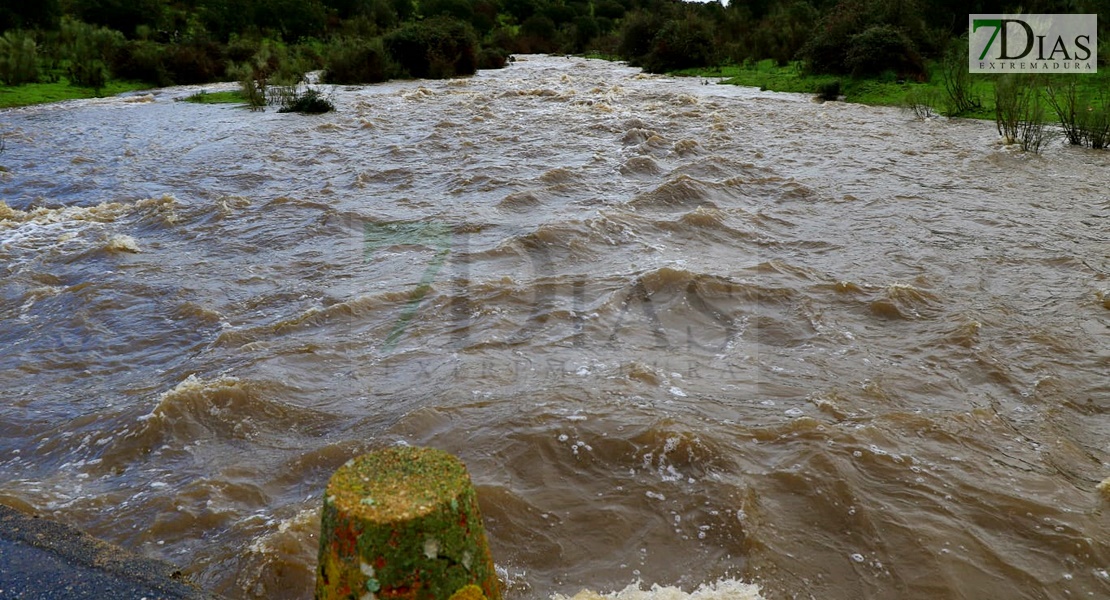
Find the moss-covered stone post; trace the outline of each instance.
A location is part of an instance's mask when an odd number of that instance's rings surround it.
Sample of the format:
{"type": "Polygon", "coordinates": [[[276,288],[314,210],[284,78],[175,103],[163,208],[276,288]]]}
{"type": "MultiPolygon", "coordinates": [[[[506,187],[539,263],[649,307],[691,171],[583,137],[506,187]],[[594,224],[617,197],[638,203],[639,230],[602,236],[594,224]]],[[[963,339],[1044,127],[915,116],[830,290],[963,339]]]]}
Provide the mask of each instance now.
{"type": "Polygon", "coordinates": [[[346,463],[331,478],[325,492],[315,598],[319,600],[377,600],[381,599],[446,600],[454,597],[501,600],[501,593],[479,511],[476,494],[464,465],[456,458],[437,449],[397,446],[359,456],[346,463]]]}

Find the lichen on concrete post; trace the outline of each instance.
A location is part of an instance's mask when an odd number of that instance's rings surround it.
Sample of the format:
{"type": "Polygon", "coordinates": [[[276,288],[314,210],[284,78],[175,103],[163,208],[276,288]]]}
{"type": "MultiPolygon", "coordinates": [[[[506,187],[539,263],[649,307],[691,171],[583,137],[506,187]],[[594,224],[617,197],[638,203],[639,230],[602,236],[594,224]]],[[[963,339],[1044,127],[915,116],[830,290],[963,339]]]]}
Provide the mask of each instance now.
{"type": "Polygon", "coordinates": [[[331,477],[325,493],[315,599],[320,600],[378,599],[447,600],[468,586],[477,586],[488,600],[501,600],[500,589],[479,511],[476,495],[465,467],[457,458],[436,449],[397,446],[363,455],[349,461],[331,477]]]}

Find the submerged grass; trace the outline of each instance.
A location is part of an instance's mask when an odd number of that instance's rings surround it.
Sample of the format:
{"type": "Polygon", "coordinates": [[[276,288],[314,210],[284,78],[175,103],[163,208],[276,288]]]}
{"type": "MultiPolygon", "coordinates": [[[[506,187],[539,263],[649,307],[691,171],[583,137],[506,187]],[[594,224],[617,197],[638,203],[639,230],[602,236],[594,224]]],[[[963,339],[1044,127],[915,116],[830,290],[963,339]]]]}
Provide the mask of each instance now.
{"type": "Polygon", "coordinates": [[[216,92],[208,92],[203,90],[180,100],[199,104],[245,104],[248,102],[240,90],[236,90],[216,92]]]}

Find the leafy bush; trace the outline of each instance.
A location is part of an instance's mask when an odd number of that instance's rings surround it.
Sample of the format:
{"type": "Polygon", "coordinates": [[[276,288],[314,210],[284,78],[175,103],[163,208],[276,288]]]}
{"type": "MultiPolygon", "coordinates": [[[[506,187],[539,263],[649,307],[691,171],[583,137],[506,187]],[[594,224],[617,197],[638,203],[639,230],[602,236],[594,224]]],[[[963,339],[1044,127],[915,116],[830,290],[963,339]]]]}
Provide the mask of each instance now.
{"type": "Polygon", "coordinates": [[[247,37],[233,36],[224,48],[224,57],[230,63],[242,63],[251,60],[261,49],[261,41],[247,37]]]}
{"type": "MultiPolygon", "coordinates": [[[[810,36],[818,19],[818,11],[814,6],[803,0],[795,0],[788,4],[782,3],[774,5],[769,13],[758,22],[745,37],[735,33],[734,38],[746,37],[747,45],[741,52],[745,57],[770,58],[780,65],[785,65],[792,61],[810,36]]],[[[736,55],[738,48],[734,48],[731,54],[736,55]]]]}
{"type": "MultiPolygon", "coordinates": [[[[327,21],[327,8],[318,0],[270,0],[256,4],[252,12],[253,24],[263,31],[288,43],[306,38],[323,35],[327,21]]],[[[229,2],[228,5],[234,10],[235,4],[229,2]]]]}
{"type": "Polygon", "coordinates": [[[338,38],[332,41],[326,52],[324,79],[327,83],[351,84],[375,83],[387,80],[397,75],[400,68],[393,62],[380,38],[366,39],[338,38]]]}
{"type": "Polygon", "coordinates": [[[877,73],[887,69],[906,70],[905,74],[919,74],[923,72],[922,63],[916,52],[922,45],[930,46],[928,32],[924,29],[923,8],[912,0],[840,0],[834,7],[826,12],[812,36],[799,51],[798,55],[811,72],[848,74],[861,68],[860,74],[877,73]],[[892,59],[898,64],[893,64],[886,57],[886,52],[893,52],[892,59]]]}
{"type": "Polygon", "coordinates": [[[845,64],[850,37],[864,30],[870,19],[863,2],[852,2],[843,0],[824,15],[812,36],[799,51],[799,56],[805,63],[807,70],[816,73],[847,73],[845,64]]]}
{"type": "Polygon", "coordinates": [[[109,72],[108,65],[115,53],[124,43],[124,38],[120,32],[102,27],[97,27],[75,20],[64,18],[62,22],[60,38],[65,56],[69,61],[67,75],[71,84],[99,89],[107,83],[109,72]]]}
{"type": "Polygon", "coordinates": [[[174,81],[165,65],[165,46],[148,40],[133,40],[122,45],[114,54],[111,60],[110,69],[113,75],[118,78],[149,82],[159,86],[173,85],[174,81]]]}
{"type": "Polygon", "coordinates": [[[622,18],[625,14],[626,9],[621,3],[615,0],[600,0],[594,4],[594,13],[596,17],[602,17],[614,20],[622,18]]]}
{"type": "Polygon", "coordinates": [[[412,78],[445,78],[460,75],[472,75],[477,69],[477,42],[475,34],[468,24],[449,17],[436,17],[425,21],[409,23],[384,37],[384,44],[390,55],[412,78]]]}
{"type": "Polygon", "coordinates": [[[445,16],[452,17],[461,21],[469,21],[473,16],[473,8],[470,1],[464,0],[421,0],[420,5],[420,9],[425,17],[445,16]]]}
{"type": "Polygon", "coordinates": [[[37,47],[34,39],[29,33],[18,31],[7,31],[0,39],[0,81],[5,85],[17,85],[36,82],[38,78],[37,47]]]}
{"type": "Polygon", "coordinates": [[[620,43],[618,47],[618,54],[634,66],[642,65],[642,59],[652,51],[652,46],[656,33],[663,26],[660,18],[645,12],[638,11],[626,16],[621,27],[620,38],[620,43]]]}
{"type": "Polygon", "coordinates": [[[912,42],[902,31],[890,25],[884,24],[870,27],[862,32],[850,37],[844,65],[854,76],[864,76],[875,75],[891,69],[900,75],[918,75],[924,72],[923,63],[912,42]]]}
{"type": "Polygon", "coordinates": [[[683,19],[667,21],[654,37],[651,44],[651,51],[641,59],[644,68],[651,72],[661,73],[674,70],[707,66],[713,62],[715,55],[713,40],[713,29],[710,22],[692,14],[683,19]]]}
{"type": "Polygon", "coordinates": [[[58,0],[35,0],[19,2],[12,1],[0,3],[0,32],[4,31],[22,29],[53,29],[57,27],[61,12],[61,7],[58,0]]]}
{"type": "Polygon", "coordinates": [[[585,52],[591,41],[601,34],[601,30],[597,20],[592,17],[587,15],[575,17],[573,28],[574,33],[573,46],[572,50],[577,53],[585,52]]]}
{"type": "Polygon", "coordinates": [[[170,44],[165,47],[164,65],[173,83],[178,84],[192,84],[209,82],[219,80],[224,76],[226,68],[221,49],[219,45],[209,40],[195,39],[182,43],[170,44]]]}
{"type": "Polygon", "coordinates": [[[545,15],[536,14],[529,17],[521,24],[518,38],[521,45],[520,49],[521,53],[553,53],[559,51],[557,39],[558,30],[556,25],[552,19],[545,15]]]}

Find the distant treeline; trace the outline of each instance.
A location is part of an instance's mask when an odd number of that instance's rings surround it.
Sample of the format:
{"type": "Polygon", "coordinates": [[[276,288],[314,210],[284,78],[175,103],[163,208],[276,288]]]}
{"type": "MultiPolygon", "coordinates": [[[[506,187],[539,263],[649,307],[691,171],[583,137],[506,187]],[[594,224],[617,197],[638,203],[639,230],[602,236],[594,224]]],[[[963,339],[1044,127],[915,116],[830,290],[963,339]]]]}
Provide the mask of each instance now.
{"type": "Polygon", "coordinates": [[[904,78],[924,78],[928,60],[941,56],[951,41],[967,31],[967,13],[1094,13],[1110,16],[1110,0],[1033,0],[1024,4],[975,0],[734,0],[727,5],[663,0],[4,0],[0,8],[0,83],[9,85],[66,78],[71,84],[100,88],[110,78],[148,82],[155,85],[200,83],[231,79],[280,82],[295,79],[310,70],[324,70],[326,82],[365,83],[400,77],[446,77],[503,66],[512,53],[592,53],[625,60],[654,72],[767,59],[783,64],[797,60],[811,72],[863,76],[891,73],[904,78]]]}

